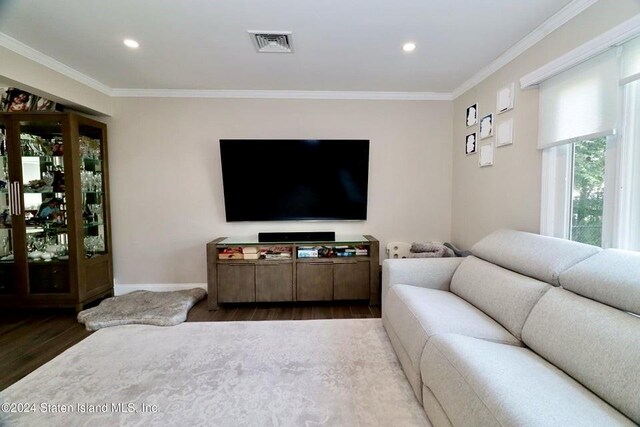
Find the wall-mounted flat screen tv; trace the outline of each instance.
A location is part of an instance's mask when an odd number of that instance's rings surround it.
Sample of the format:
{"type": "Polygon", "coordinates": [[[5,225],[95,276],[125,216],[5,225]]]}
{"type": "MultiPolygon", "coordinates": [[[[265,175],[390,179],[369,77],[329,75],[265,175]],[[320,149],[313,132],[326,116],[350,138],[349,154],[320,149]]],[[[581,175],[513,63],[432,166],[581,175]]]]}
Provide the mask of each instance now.
{"type": "Polygon", "coordinates": [[[368,174],[369,164],[369,140],[250,140],[222,139],[220,143],[220,148],[226,218],[227,222],[244,221],[327,220],[365,220],[367,215],[368,174]]]}

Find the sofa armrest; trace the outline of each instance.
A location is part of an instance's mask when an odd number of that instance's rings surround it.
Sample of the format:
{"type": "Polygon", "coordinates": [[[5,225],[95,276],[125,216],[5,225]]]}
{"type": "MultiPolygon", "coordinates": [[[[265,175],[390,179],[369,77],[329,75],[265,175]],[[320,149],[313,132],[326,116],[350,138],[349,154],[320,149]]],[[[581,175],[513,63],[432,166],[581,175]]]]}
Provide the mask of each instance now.
{"type": "Polygon", "coordinates": [[[383,302],[387,292],[395,285],[401,284],[448,291],[450,283],[454,273],[464,258],[424,258],[422,259],[388,259],[383,261],[382,278],[382,296],[383,302]]]}

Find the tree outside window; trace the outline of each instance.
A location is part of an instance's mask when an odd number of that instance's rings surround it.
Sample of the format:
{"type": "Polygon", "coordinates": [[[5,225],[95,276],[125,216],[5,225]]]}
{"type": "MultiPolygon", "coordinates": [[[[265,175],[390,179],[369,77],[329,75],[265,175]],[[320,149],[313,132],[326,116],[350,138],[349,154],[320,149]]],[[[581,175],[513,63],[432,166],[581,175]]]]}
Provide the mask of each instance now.
{"type": "Polygon", "coordinates": [[[606,138],[596,138],[574,143],[573,148],[573,173],[570,239],[575,241],[602,247],[602,223],[604,204],[606,138]]]}

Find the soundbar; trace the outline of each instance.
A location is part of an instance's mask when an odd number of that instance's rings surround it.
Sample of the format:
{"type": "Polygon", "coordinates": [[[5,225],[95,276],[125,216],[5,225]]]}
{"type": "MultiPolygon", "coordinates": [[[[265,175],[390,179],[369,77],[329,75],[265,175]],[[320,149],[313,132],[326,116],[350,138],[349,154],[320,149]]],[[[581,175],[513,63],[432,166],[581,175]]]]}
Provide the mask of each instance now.
{"type": "Polygon", "coordinates": [[[261,243],[292,242],[330,242],[335,241],[335,232],[260,232],[258,235],[258,241],[261,243]]]}

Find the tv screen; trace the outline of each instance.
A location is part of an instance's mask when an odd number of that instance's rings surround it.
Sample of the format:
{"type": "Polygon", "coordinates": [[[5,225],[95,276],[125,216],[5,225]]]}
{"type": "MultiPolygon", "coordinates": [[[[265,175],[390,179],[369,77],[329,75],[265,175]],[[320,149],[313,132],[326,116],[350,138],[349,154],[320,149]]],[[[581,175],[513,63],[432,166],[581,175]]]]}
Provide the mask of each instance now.
{"type": "Polygon", "coordinates": [[[235,140],[225,139],[220,141],[220,147],[226,216],[227,221],[332,220],[365,220],[367,215],[369,140],[235,140]]]}

